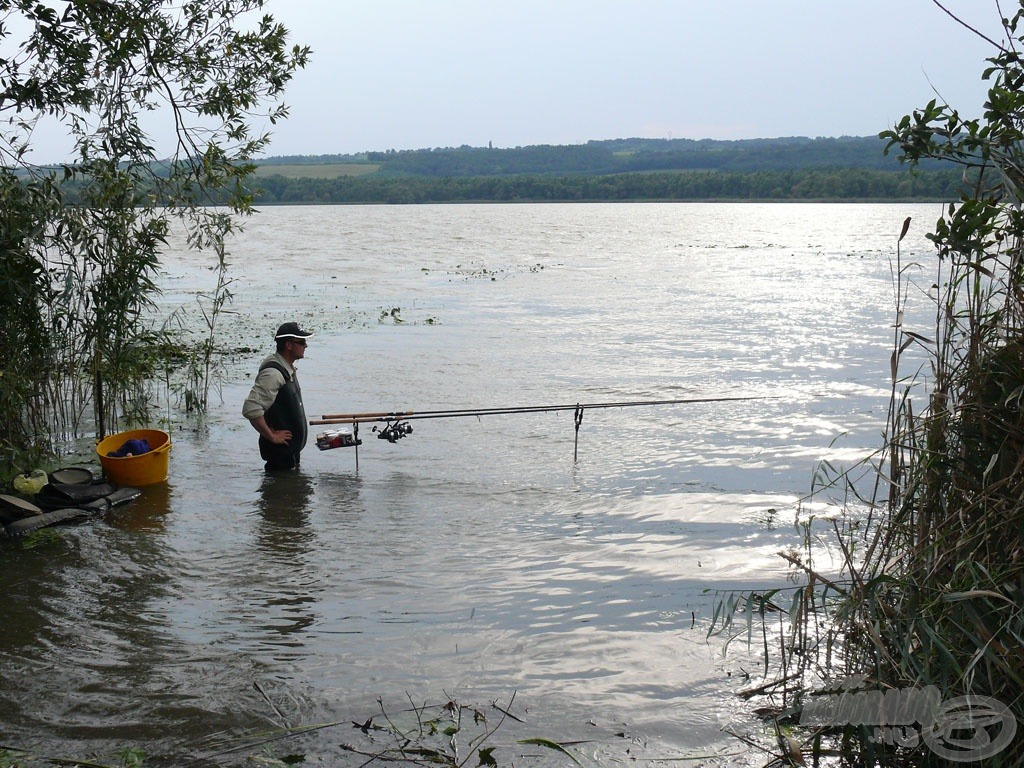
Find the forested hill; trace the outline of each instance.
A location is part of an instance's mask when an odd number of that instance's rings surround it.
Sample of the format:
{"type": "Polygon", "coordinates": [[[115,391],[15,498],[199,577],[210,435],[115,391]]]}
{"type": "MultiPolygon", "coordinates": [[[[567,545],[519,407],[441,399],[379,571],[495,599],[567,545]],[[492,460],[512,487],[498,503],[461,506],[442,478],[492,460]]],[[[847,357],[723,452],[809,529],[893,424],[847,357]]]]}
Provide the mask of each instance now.
{"type": "Polygon", "coordinates": [[[639,139],[596,140],[577,145],[541,145],[509,148],[471,147],[395,150],[347,155],[285,156],[259,160],[258,180],[262,189],[256,200],[262,203],[342,202],[433,202],[477,200],[732,199],[909,199],[956,197],[960,177],[953,171],[924,167],[914,176],[900,163],[896,153],[884,154],[885,142],[873,137],[810,138],[802,137],[745,140],[639,139]]]}
{"type": "Polygon", "coordinates": [[[443,148],[373,152],[350,155],[292,156],[269,158],[259,163],[270,171],[270,166],[373,164],[380,175],[404,175],[438,177],[495,176],[514,174],[602,174],[645,171],[713,170],[725,172],[745,172],[815,168],[843,168],[898,169],[899,163],[894,154],[884,155],[884,142],[875,137],[810,138],[809,137],[741,140],[639,139],[596,140],[577,145],[540,145],[510,148],[473,147],[443,148]]]}

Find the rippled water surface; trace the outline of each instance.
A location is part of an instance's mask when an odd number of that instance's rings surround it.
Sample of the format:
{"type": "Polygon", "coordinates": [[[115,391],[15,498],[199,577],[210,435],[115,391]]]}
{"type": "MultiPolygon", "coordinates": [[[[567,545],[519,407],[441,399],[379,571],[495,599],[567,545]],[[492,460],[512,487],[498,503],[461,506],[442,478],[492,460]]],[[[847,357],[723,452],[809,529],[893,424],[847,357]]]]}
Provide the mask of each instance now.
{"type": "MultiPolygon", "coordinates": [[[[502,762],[530,763],[516,737],[585,740],[574,753],[603,765],[638,756],[676,759],[741,751],[721,726],[746,717],[734,693],[757,667],[756,648],[723,655],[721,640],[705,638],[713,591],[782,585],[787,573],[776,552],[800,541],[791,523],[796,500],[808,490],[818,460],[852,461],[877,447],[887,405],[896,239],[905,216],[915,217],[901,258],[922,263],[921,284],[930,285],[933,257],[923,235],[941,212],[935,205],[571,205],[270,208],[253,218],[228,248],[234,301],[219,330],[224,346],[253,351],[228,357],[207,425],[174,429],[169,480],[104,518],[3,547],[0,721],[3,743],[61,756],[108,755],[132,745],[176,763],[234,748],[216,759],[226,765],[262,753],[303,753],[336,765],[361,762],[336,747],[352,739],[350,723],[415,702],[512,703],[508,737],[497,735],[502,762]],[[390,445],[363,427],[357,465],[354,450],[317,451],[311,440],[298,475],[265,476],[240,405],[278,324],[294,318],[317,331],[299,368],[308,416],[324,413],[739,397],[760,399],[584,411],[575,463],[573,412],[416,421],[412,436],[390,445]],[[255,745],[277,726],[345,722],[268,748],[255,745]]],[[[166,260],[164,310],[185,306],[195,320],[196,294],[214,285],[209,256],[175,251],[166,260]]]]}

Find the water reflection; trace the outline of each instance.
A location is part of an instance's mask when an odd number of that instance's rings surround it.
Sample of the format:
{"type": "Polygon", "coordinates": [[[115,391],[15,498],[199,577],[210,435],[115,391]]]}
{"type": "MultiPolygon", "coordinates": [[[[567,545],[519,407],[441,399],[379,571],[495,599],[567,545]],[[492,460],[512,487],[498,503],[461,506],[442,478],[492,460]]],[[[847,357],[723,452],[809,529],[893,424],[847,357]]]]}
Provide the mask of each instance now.
{"type": "Polygon", "coordinates": [[[364,499],[363,477],[354,471],[338,473],[320,470],[316,480],[316,503],[319,511],[330,514],[333,526],[343,521],[346,526],[357,523],[365,510],[366,504],[364,499]]]}
{"type": "Polygon", "coordinates": [[[316,603],[320,586],[309,555],[316,547],[316,532],[310,524],[311,502],[314,491],[312,480],[300,471],[280,473],[265,473],[262,478],[257,499],[259,522],[255,530],[256,566],[262,573],[262,579],[255,585],[261,594],[265,612],[258,628],[272,634],[264,640],[271,645],[302,646],[300,635],[317,622],[316,603]]]}
{"type": "Polygon", "coordinates": [[[262,477],[256,502],[258,519],[254,541],[257,556],[254,565],[259,574],[251,586],[259,592],[265,613],[258,627],[269,633],[260,642],[274,646],[302,647],[305,641],[300,637],[323,620],[318,604],[333,580],[325,569],[325,558],[319,555],[335,546],[338,527],[348,520],[357,520],[361,509],[359,477],[355,476],[334,476],[314,477],[301,471],[284,473],[267,473],[262,477]],[[329,515],[330,534],[322,542],[320,532],[320,513],[329,515]]]}
{"type": "Polygon", "coordinates": [[[309,525],[310,506],[314,488],[311,479],[300,471],[283,473],[265,473],[262,478],[257,501],[261,522],[257,530],[257,547],[273,559],[280,557],[287,559],[305,554],[312,548],[315,534],[309,525]]]}
{"type": "Polygon", "coordinates": [[[174,493],[171,486],[167,481],[140,488],[141,495],[129,503],[109,510],[108,519],[111,524],[123,530],[140,533],[156,533],[165,531],[167,516],[173,507],[174,493]]]}

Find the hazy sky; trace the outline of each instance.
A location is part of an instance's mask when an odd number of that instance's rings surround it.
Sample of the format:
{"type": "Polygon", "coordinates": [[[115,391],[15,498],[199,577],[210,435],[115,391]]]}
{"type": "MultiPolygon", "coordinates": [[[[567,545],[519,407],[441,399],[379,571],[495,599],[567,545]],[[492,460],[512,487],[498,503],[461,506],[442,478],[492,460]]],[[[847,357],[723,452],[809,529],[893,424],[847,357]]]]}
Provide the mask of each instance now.
{"type": "MultiPolygon", "coordinates": [[[[951,19],[929,0],[366,0],[271,0],[266,8],[292,30],[294,40],[314,48],[314,59],[289,88],[290,120],[275,129],[270,154],[314,154],[469,145],[567,144],[626,137],[737,139],[801,135],[814,136],[872,135],[939,94],[966,115],[979,117],[986,90],[981,74],[992,48],[951,19]]],[[[976,28],[1001,41],[996,0],[943,0],[943,5],[976,28]]],[[[1016,0],[1003,0],[1004,11],[1013,12],[1016,0]]]]}
{"type": "MultiPolygon", "coordinates": [[[[938,95],[968,116],[979,117],[987,88],[980,76],[994,47],[954,21],[930,0],[269,0],[265,9],[290,28],[292,42],[312,46],[313,60],[288,87],[289,120],[274,127],[268,155],[310,155],[468,145],[506,147],[632,137],[737,139],[788,136],[874,135],[938,95]]],[[[942,0],[944,6],[982,33],[1002,41],[997,0],[942,0]]],[[[33,137],[33,161],[50,163],[69,153],[70,143],[59,125],[40,123],[33,137]]],[[[146,124],[159,150],[173,147],[169,121],[156,115],[146,124]]],[[[1002,0],[1007,14],[1017,8],[1017,0],[1002,0]]]]}

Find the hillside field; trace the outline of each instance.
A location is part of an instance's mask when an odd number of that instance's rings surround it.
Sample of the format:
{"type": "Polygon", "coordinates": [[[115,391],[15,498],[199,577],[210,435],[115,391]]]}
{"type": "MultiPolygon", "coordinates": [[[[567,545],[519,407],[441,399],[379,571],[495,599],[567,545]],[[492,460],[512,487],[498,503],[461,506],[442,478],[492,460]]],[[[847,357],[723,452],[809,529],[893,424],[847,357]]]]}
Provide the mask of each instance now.
{"type": "Polygon", "coordinates": [[[362,176],[376,172],[381,166],[376,163],[326,163],[324,164],[268,164],[258,166],[255,174],[257,178],[278,175],[288,178],[332,179],[349,176],[362,176]]]}

